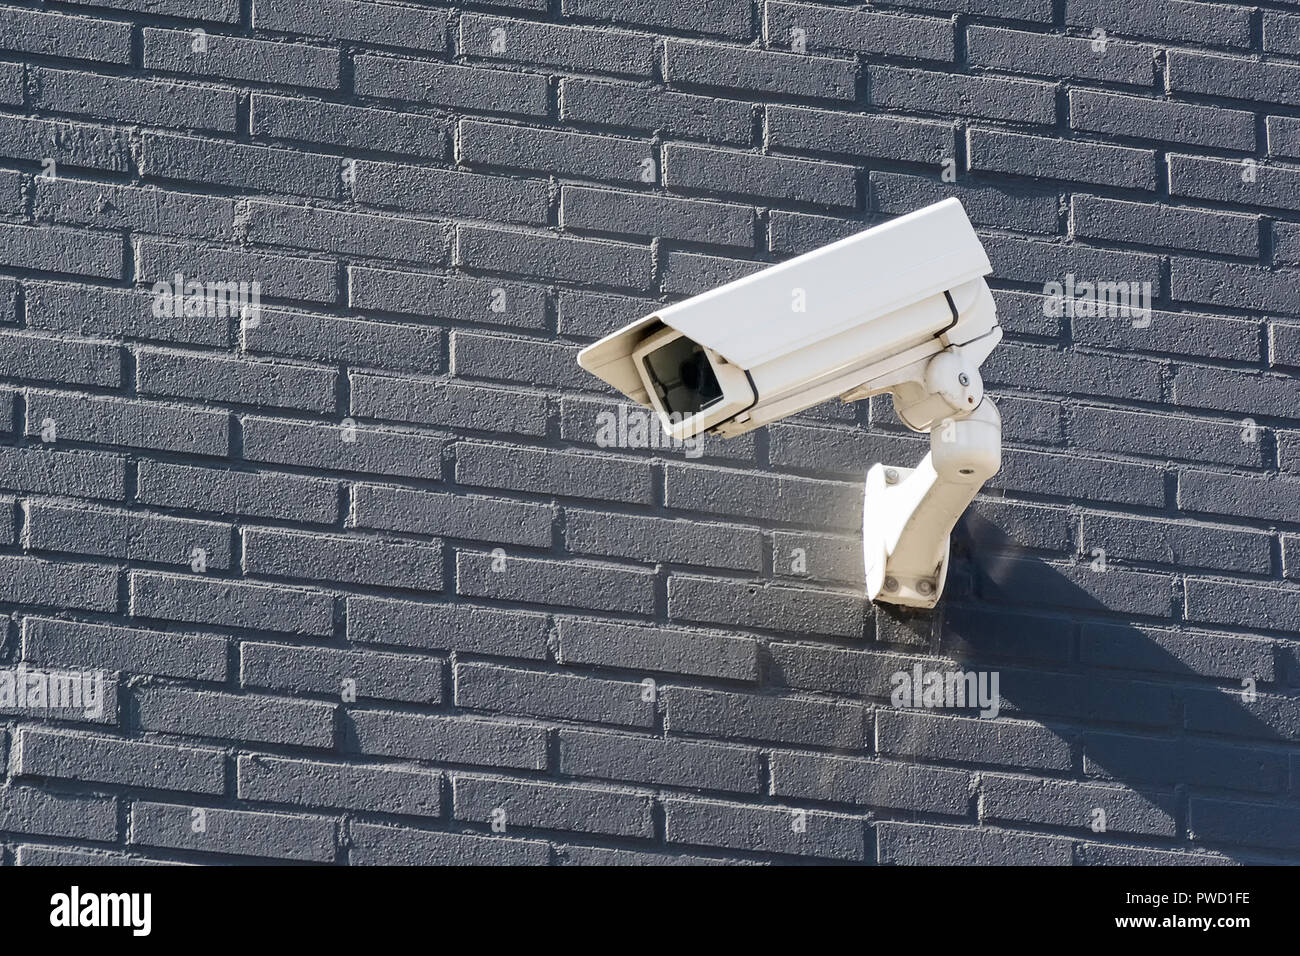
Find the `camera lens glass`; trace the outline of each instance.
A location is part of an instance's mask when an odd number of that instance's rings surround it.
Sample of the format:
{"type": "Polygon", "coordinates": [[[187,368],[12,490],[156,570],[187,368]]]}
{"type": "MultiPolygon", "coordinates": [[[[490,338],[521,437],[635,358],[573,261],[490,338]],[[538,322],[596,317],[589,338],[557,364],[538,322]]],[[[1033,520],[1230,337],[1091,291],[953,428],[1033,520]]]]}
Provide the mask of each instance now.
{"type": "Polygon", "coordinates": [[[645,356],[645,364],[651,380],[666,410],[684,417],[692,415],[721,400],[723,393],[712,364],[704,349],[688,338],[679,337],[645,356]]]}

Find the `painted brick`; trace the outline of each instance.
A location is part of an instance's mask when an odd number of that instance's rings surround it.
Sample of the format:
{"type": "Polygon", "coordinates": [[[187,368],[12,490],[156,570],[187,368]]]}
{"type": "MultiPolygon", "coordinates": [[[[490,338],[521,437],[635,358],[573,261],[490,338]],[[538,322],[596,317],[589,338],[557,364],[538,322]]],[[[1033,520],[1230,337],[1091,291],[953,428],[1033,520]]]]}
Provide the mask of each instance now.
{"type": "Polygon", "coordinates": [[[954,36],[951,22],[938,18],[904,17],[886,13],[821,7],[800,3],[777,2],[770,0],[764,6],[764,29],[769,46],[776,47],[789,42],[792,29],[803,30],[805,47],[814,52],[831,52],[881,54],[929,60],[952,61],[954,54],[954,36]]]}
{"type": "Polygon", "coordinates": [[[363,54],[353,58],[354,90],[362,96],[403,100],[489,112],[514,113],[539,116],[545,114],[547,103],[547,82],[544,76],[532,73],[494,72],[475,68],[421,60],[410,60],[387,56],[363,54]]]}
{"type": "Polygon", "coordinates": [[[565,121],[604,126],[627,126],[646,131],[661,130],[674,136],[728,143],[749,143],[752,134],[754,107],[744,102],[720,98],[645,88],[638,86],[573,77],[562,82],[561,117],[565,121]]]}
{"type": "Polygon", "coordinates": [[[664,149],[664,184],[671,189],[723,193],[791,202],[808,202],[852,208],[858,202],[855,171],[850,167],[678,144],[668,144],[664,149]]]}
{"type": "Polygon", "coordinates": [[[238,759],[238,793],[244,799],[281,802],[310,807],[356,809],[373,812],[437,817],[441,815],[440,789],[441,775],[427,772],[275,758],[263,755],[245,755],[238,759]]]}
{"type": "Polygon", "coordinates": [[[851,816],[820,811],[800,811],[803,828],[791,826],[793,810],[707,801],[673,799],[665,800],[666,834],[669,843],[738,849],[785,855],[817,857],[861,862],[865,857],[863,821],[851,816]]]}
{"type": "Polygon", "coordinates": [[[442,701],[442,661],[408,655],[345,651],[328,648],[305,647],[260,643],[245,643],[241,648],[241,681],[246,687],[334,696],[346,693],[357,700],[394,700],[433,705],[442,701]]]}
{"type": "Polygon", "coordinates": [[[334,707],[328,704],[257,695],[242,695],[165,686],[149,686],[136,689],[135,700],[140,727],[145,730],[196,737],[221,738],[310,747],[331,747],[333,742],[334,707]]]}
{"type": "Polygon", "coordinates": [[[546,733],[541,726],[536,725],[453,717],[351,709],[346,716],[346,733],[359,753],[461,764],[484,765],[495,768],[542,769],[546,766],[546,733]]]}
{"type": "Polygon", "coordinates": [[[472,57],[549,66],[586,73],[607,73],[634,76],[650,76],[654,69],[655,43],[651,35],[616,31],[594,31],[581,27],[567,27],[475,14],[460,17],[460,52],[472,57]]]}
{"type": "Polygon", "coordinates": [[[791,697],[758,697],[681,687],[670,687],[665,692],[667,715],[666,726],[670,732],[714,736],[726,739],[746,739],[858,749],[864,746],[869,719],[867,711],[862,706],[791,697]]]}
{"type": "Polygon", "coordinates": [[[251,857],[269,857],[322,863],[334,860],[337,823],[333,818],[281,813],[205,808],[206,828],[196,833],[191,824],[192,808],[137,801],[132,805],[130,820],[131,843],[140,845],[251,857]]]}
{"type": "Polygon", "coordinates": [[[1092,38],[1052,35],[981,25],[971,25],[967,31],[967,54],[971,64],[1012,72],[1113,82],[1149,87],[1154,84],[1154,49],[1149,46],[1108,39],[1103,49],[1097,49],[1092,38]]]}
{"type": "Polygon", "coordinates": [[[502,710],[513,714],[646,728],[654,727],[655,719],[655,702],[644,699],[644,689],[639,682],[614,681],[473,663],[460,663],[455,668],[456,702],[459,708],[473,710],[502,710]]]}
{"type": "Polygon", "coordinates": [[[337,520],[339,508],[339,484],[334,481],[266,471],[226,471],[161,462],[147,461],[140,466],[137,496],[141,502],[166,507],[190,509],[216,514],[235,514],[330,524],[337,520]]]}
{"type": "Polygon", "coordinates": [[[529,659],[544,659],[547,651],[547,618],[542,614],[475,607],[464,604],[444,605],[355,597],[347,600],[347,622],[349,638],[354,641],[423,649],[459,651],[529,659]]]}
{"type": "Polygon", "coordinates": [[[743,793],[757,793],[761,786],[758,751],[747,748],[724,746],[616,734],[561,730],[559,734],[559,768],[564,775],[743,793]]]}
{"type": "Polygon", "coordinates": [[[84,623],[27,616],[23,621],[22,642],[24,660],[50,665],[78,665],[83,667],[223,682],[227,674],[227,640],[216,635],[156,631],[138,628],[84,623]]]}
{"type": "Polygon", "coordinates": [[[331,633],[333,600],[329,595],[303,589],[198,577],[138,571],[131,573],[131,612],[143,617],[239,628],[263,629],[290,633],[327,636],[331,633]]]}
{"type": "Polygon", "coordinates": [[[446,441],[442,438],[403,430],[345,423],[340,425],[290,421],[249,416],[241,419],[244,457],[252,461],[274,462],[283,465],[365,473],[370,475],[385,474],[437,480],[441,473],[441,457],[446,441]]]}
{"type": "Polygon", "coordinates": [[[603,833],[615,836],[649,838],[653,833],[652,800],[649,794],[628,791],[482,778],[458,774],[453,778],[454,816],[459,820],[489,823],[495,811],[504,811],[508,826],[547,829],[575,829],[580,832],[603,833]]]}
{"type": "Polygon", "coordinates": [[[550,506],[478,496],[453,495],[374,485],[364,484],[353,487],[351,525],[358,527],[444,537],[486,540],[509,544],[544,547],[550,544],[555,513],[550,506]]]}
{"type": "Polygon", "coordinates": [[[750,639],[706,632],[643,627],[619,623],[566,618],[559,621],[560,649],[559,658],[563,663],[596,665],[632,671],[645,671],[753,681],[759,677],[758,644],[750,639]]]}
{"type": "Polygon", "coordinates": [[[30,500],[26,503],[25,544],[29,550],[75,553],[187,566],[196,560],[196,550],[201,551],[204,564],[209,568],[224,569],[229,567],[231,555],[231,526],[220,522],[201,521],[121,509],[95,508],[45,500],[30,500]]]}
{"type": "Polygon", "coordinates": [[[23,728],[17,740],[15,775],[82,780],[108,784],[141,786],[151,789],[182,791],[209,794],[222,794],[225,788],[224,754],[219,750],[173,746],[92,735],[45,731],[34,728],[23,728]]]}
{"type": "Polygon", "coordinates": [[[1156,185],[1156,155],[1149,150],[1074,141],[1058,140],[972,127],[968,132],[968,164],[972,171],[1005,173],[1014,176],[1067,180],[1141,190],[1153,190],[1156,185]]]}
{"type": "Polygon", "coordinates": [[[427,9],[409,4],[388,4],[374,5],[353,0],[324,0],[307,8],[288,0],[256,0],[253,6],[253,24],[256,29],[319,36],[334,39],[353,40],[361,43],[400,47],[437,52],[446,49],[447,14],[443,11],[427,9]]]}

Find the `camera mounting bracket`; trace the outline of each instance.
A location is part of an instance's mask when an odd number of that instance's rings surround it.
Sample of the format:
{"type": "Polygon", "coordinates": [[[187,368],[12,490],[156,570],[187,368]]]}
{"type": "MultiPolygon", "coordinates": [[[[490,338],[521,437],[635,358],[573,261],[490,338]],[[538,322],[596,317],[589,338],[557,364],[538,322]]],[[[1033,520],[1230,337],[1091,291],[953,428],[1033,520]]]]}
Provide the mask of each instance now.
{"type": "Polygon", "coordinates": [[[867,473],[864,500],[863,539],[867,597],[872,600],[923,608],[934,608],[942,592],[947,577],[951,530],[984,483],[998,471],[1001,461],[1001,418],[992,400],[984,396],[975,409],[960,417],[956,415],[936,424],[930,431],[930,450],[915,469],[873,465],[867,473]]]}

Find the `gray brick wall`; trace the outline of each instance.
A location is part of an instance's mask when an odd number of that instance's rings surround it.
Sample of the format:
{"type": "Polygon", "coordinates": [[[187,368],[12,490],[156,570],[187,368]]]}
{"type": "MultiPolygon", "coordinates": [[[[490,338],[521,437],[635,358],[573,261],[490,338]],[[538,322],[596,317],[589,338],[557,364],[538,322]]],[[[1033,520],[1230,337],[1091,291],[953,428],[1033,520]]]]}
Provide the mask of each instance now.
{"type": "Polygon", "coordinates": [[[1300,4],[1293,0],[903,0],[865,7],[780,0],[510,0],[450,6],[407,0],[36,0],[0,5],[0,676],[87,670],[104,675],[97,707],[16,698],[0,706],[0,862],[624,863],[1300,863],[1300,4]],[[820,407],[741,439],[683,449],[601,437],[628,410],[574,364],[577,348],[653,308],[949,195],[960,196],[988,246],[1006,339],[985,370],[1006,417],[1005,463],[957,529],[946,598],[933,615],[871,607],[860,598],[861,477],[872,461],[914,465],[926,443],[897,425],[887,401],[820,407]],[[998,674],[1000,713],[893,707],[892,676],[916,667],[998,674]],[[1150,321],[1045,309],[1045,289],[1067,279],[1150,283],[1150,321]],[[159,314],[154,284],[184,280],[260,283],[256,322],[219,310],[159,314]]]}

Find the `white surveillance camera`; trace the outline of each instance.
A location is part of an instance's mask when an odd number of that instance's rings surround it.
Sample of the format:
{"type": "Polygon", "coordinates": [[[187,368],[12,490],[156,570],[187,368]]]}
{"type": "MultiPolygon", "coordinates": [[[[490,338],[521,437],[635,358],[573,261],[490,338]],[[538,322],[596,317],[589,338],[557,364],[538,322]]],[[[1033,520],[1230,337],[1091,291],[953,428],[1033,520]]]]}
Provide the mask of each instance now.
{"type": "Polygon", "coordinates": [[[985,398],[978,367],[1002,338],[993,299],[983,277],[991,272],[990,262],[958,199],[949,199],[656,311],[580,351],[579,364],[634,400],[657,411],[666,433],[683,440],[705,432],[731,438],[835,397],[847,402],[890,391],[897,415],[908,428],[931,434],[931,451],[916,469],[873,467],[868,475],[863,521],[868,596],[893,603],[932,608],[946,578],[949,532],[982,484],[1000,468],[1001,423],[992,401],[985,398]]]}

